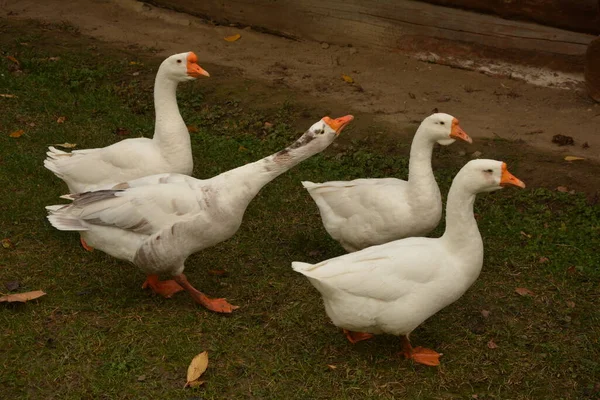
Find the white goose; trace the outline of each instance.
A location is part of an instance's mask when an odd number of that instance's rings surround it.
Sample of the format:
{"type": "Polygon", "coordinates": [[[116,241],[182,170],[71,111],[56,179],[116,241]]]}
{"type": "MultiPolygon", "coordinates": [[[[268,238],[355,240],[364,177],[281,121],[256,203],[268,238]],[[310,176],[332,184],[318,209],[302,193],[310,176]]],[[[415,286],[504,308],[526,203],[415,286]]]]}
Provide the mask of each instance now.
{"type": "Polygon", "coordinates": [[[189,133],[179,111],[176,96],[177,85],[181,82],[194,79],[202,75],[210,75],[197,64],[197,56],[191,51],[170,56],[161,63],[155,79],[154,98],[156,118],[153,138],[133,138],[124,140],[103,148],[76,150],[69,153],[50,147],[43,165],[67,184],[71,193],[79,193],[103,187],[114,182],[125,181],[155,174],[170,172],[191,175],[193,168],[193,163],[189,133]]]}
{"type": "Polygon", "coordinates": [[[472,143],[471,139],[461,128],[457,119],[448,114],[436,113],[426,118],[420,125],[414,137],[410,150],[409,173],[407,181],[394,178],[374,179],[359,179],[351,181],[336,181],[321,183],[301,182],[317,204],[326,231],[349,252],[407,237],[426,235],[436,227],[441,219],[442,209],[441,195],[432,170],[431,160],[434,144],[448,145],[459,139],[472,143]]]}
{"type": "Polygon", "coordinates": [[[506,185],[513,185],[525,188],[525,184],[508,172],[505,162],[481,159],[471,161],[464,166],[455,177],[449,192],[446,210],[446,230],[441,238],[411,237],[368,248],[363,250],[327,260],[314,265],[300,262],[292,262],[292,269],[306,276],[322,296],[327,314],[336,326],[343,328],[349,340],[354,343],[380,333],[402,335],[403,354],[416,362],[428,365],[438,365],[440,355],[432,350],[419,347],[413,349],[408,339],[409,334],[428,318],[460,298],[479,276],[483,262],[483,243],[473,213],[473,205],[477,193],[497,190],[506,185]]]}
{"type": "Polygon", "coordinates": [[[233,236],[240,226],[247,206],[264,185],[307,158],[324,150],[353,118],[350,114],[335,120],[326,117],[316,123],[289,147],[263,159],[226,172],[207,180],[201,180],[178,174],[159,174],[119,184],[110,189],[66,196],[74,201],[68,205],[48,206],[48,218],[54,227],[60,230],[79,231],[86,242],[114,257],[132,262],[148,275],[143,287],[149,286],[156,293],[168,297],[185,288],[196,302],[215,312],[230,312],[236,308],[223,299],[211,299],[193,287],[183,273],[185,260],[191,254],[219,243],[233,236]],[[174,280],[159,282],[158,274],[168,274],[173,276],[174,280]]]}

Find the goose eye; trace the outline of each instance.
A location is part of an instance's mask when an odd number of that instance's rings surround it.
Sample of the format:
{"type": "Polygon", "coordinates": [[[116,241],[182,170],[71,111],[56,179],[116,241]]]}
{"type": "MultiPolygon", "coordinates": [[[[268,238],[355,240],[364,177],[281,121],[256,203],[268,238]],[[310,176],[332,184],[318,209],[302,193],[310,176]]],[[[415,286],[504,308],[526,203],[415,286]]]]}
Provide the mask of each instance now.
{"type": "Polygon", "coordinates": [[[323,129],[319,129],[314,132],[317,134],[321,134],[325,131],[323,129]]]}
{"type": "Polygon", "coordinates": [[[440,123],[441,125],[445,125],[445,122],[441,121],[440,123]]]}
{"type": "Polygon", "coordinates": [[[177,61],[177,63],[181,63],[182,62],[179,58],[177,61]]]}
{"type": "Polygon", "coordinates": [[[493,173],[493,170],[491,169],[486,169],[488,170],[484,170],[484,172],[489,173],[493,173]]]}

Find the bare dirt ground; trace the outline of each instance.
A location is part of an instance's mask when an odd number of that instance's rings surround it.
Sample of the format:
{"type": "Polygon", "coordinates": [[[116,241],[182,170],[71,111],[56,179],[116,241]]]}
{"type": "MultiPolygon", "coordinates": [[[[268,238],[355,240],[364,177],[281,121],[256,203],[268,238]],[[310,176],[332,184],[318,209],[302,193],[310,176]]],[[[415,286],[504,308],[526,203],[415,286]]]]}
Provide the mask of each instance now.
{"type": "MultiPolygon", "coordinates": [[[[357,113],[356,129],[353,134],[360,137],[373,136],[385,130],[385,142],[396,141],[409,142],[408,130],[435,109],[452,114],[461,120],[461,126],[476,140],[473,146],[452,146],[452,152],[467,151],[466,160],[472,152],[481,151],[483,157],[519,156],[523,178],[531,184],[549,187],[564,186],[594,195],[600,187],[600,105],[593,103],[580,89],[559,89],[535,85],[506,77],[499,77],[417,60],[400,53],[381,52],[373,49],[337,46],[305,41],[295,41],[246,29],[213,25],[195,17],[157,8],[131,0],[44,0],[0,0],[0,16],[13,19],[37,19],[55,23],[66,22],[78,28],[82,34],[148,53],[164,56],[190,50],[197,52],[201,64],[217,79],[242,81],[255,80],[264,82],[274,91],[282,91],[298,100],[335,114],[357,113]],[[559,146],[551,142],[553,137],[558,134],[573,136],[574,146],[559,146]],[[584,161],[571,162],[563,161],[566,155],[585,157],[584,161]],[[222,39],[238,32],[242,38],[232,43],[222,39]],[[342,74],[352,77],[355,83],[343,82],[342,74]]],[[[268,93],[246,92],[246,101],[282,102],[282,98],[268,93]]]]}

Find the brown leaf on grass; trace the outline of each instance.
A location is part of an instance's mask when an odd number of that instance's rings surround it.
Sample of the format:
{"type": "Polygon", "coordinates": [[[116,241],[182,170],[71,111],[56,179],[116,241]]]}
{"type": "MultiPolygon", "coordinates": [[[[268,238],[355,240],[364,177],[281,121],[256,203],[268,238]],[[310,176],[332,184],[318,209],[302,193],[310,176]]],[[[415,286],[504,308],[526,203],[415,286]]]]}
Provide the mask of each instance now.
{"type": "Polygon", "coordinates": [[[568,192],[568,188],[564,186],[559,186],[555,189],[559,192],[564,192],[562,193],[568,192]]]}
{"type": "Polygon", "coordinates": [[[192,125],[188,125],[187,128],[189,133],[194,133],[198,132],[198,128],[197,127],[192,125]]]}
{"type": "Polygon", "coordinates": [[[61,124],[65,122],[66,118],[67,117],[61,116],[56,120],[56,122],[61,124]]]}
{"type": "Polygon", "coordinates": [[[6,249],[13,248],[14,248],[14,244],[12,242],[9,238],[5,238],[1,240],[2,246],[2,247],[6,249]]]}
{"type": "Polygon", "coordinates": [[[487,347],[491,349],[495,349],[499,347],[498,346],[494,341],[493,339],[490,339],[488,343],[487,342],[487,347]]]}
{"type": "Polygon", "coordinates": [[[337,366],[330,364],[326,365],[332,370],[338,369],[337,368],[337,366]]]}
{"type": "Polygon", "coordinates": [[[263,126],[265,129],[269,129],[273,127],[273,124],[269,122],[265,122],[263,126]]]}
{"type": "Polygon", "coordinates": [[[571,301],[566,301],[566,305],[570,308],[575,308],[575,302],[571,301]]]}
{"type": "Polygon", "coordinates": [[[6,58],[14,63],[18,66],[20,67],[20,62],[13,56],[9,56],[11,55],[7,56],[6,57],[6,58]]]}
{"type": "Polygon", "coordinates": [[[229,42],[233,42],[238,40],[242,37],[241,36],[240,34],[236,34],[234,35],[228,36],[223,39],[229,42]]]}
{"type": "Polygon", "coordinates": [[[42,296],[46,295],[46,293],[40,290],[36,290],[38,291],[33,291],[29,292],[12,294],[0,297],[0,302],[26,302],[30,300],[36,299],[42,296]]]}
{"type": "Polygon", "coordinates": [[[69,149],[74,148],[78,145],[77,144],[71,143],[63,143],[61,144],[53,144],[53,146],[65,148],[69,149]]]}
{"type": "Polygon", "coordinates": [[[204,382],[198,380],[206,370],[208,366],[208,352],[204,351],[193,358],[188,368],[187,373],[187,381],[184,387],[194,387],[202,385],[204,382]]]}
{"type": "Polygon", "coordinates": [[[582,157],[572,156],[565,156],[564,159],[566,161],[573,161],[584,160],[586,159],[582,157]]]}
{"type": "Polygon", "coordinates": [[[18,96],[11,94],[0,94],[0,97],[5,98],[15,98],[18,96]]]}
{"type": "Polygon", "coordinates": [[[24,134],[25,133],[23,129],[12,132],[9,136],[13,138],[18,138],[24,134]]]}
{"type": "Polygon", "coordinates": [[[343,80],[347,83],[351,84],[354,83],[354,79],[351,77],[347,75],[343,74],[341,76],[343,80]]]}
{"type": "Polygon", "coordinates": [[[522,296],[533,296],[534,294],[532,291],[526,288],[517,288],[516,287],[515,292],[522,296]]]}
{"type": "Polygon", "coordinates": [[[490,314],[490,311],[486,310],[482,310],[480,311],[481,315],[485,318],[488,318],[490,314]]]}
{"type": "Polygon", "coordinates": [[[520,234],[525,237],[530,238],[531,238],[531,235],[524,232],[525,231],[520,231],[520,234]]]}
{"type": "Polygon", "coordinates": [[[115,134],[119,136],[126,136],[130,134],[130,132],[125,128],[119,127],[115,129],[115,134]]]}
{"type": "Polygon", "coordinates": [[[545,263],[549,261],[550,260],[546,257],[540,257],[538,261],[540,263],[545,263]]]}

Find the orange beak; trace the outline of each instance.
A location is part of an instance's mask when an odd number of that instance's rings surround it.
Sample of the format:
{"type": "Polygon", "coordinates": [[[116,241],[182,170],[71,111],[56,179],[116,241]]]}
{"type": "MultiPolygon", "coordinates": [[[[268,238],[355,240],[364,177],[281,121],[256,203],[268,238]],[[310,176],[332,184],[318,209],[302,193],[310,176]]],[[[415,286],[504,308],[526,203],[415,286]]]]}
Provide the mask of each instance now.
{"type": "Polygon", "coordinates": [[[507,166],[506,163],[502,163],[502,173],[501,177],[500,186],[514,185],[519,187],[524,188],[526,187],[525,183],[520,180],[514,176],[507,170],[507,166]]]}
{"type": "Polygon", "coordinates": [[[472,143],[472,139],[468,136],[466,132],[463,131],[459,124],[459,122],[455,117],[452,122],[452,126],[450,136],[451,138],[463,140],[469,143],[472,143]]]}
{"type": "Polygon", "coordinates": [[[335,119],[331,119],[331,118],[327,116],[322,118],[323,121],[336,132],[337,135],[339,135],[344,127],[351,122],[354,118],[352,115],[348,115],[335,119]]]}
{"type": "Polygon", "coordinates": [[[196,78],[202,75],[208,77],[211,75],[197,64],[198,59],[194,52],[190,52],[187,58],[187,74],[192,77],[196,78]]]}

